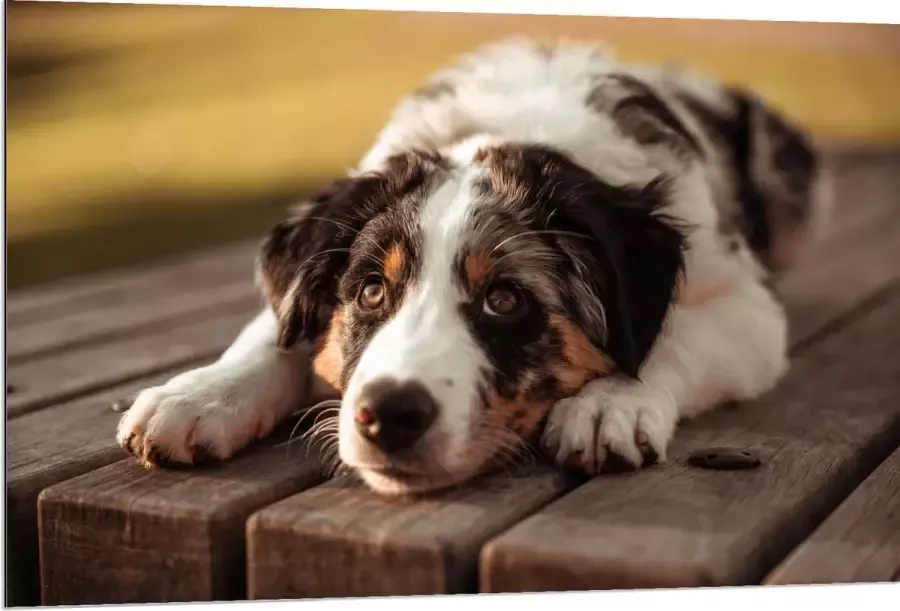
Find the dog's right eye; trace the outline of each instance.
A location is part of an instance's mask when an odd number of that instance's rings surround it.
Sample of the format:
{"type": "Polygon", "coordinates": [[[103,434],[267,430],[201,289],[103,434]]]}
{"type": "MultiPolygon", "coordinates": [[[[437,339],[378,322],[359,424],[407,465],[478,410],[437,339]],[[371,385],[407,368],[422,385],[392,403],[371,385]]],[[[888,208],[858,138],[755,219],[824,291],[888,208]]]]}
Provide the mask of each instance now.
{"type": "Polygon", "coordinates": [[[527,303],[521,291],[512,284],[504,283],[496,283],[489,288],[483,302],[483,313],[492,318],[511,322],[517,320],[527,312],[527,303]]]}
{"type": "Polygon", "coordinates": [[[382,279],[376,276],[372,276],[365,281],[359,295],[358,299],[360,306],[366,309],[373,310],[381,307],[384,301],[385,291],[382,279]]]}

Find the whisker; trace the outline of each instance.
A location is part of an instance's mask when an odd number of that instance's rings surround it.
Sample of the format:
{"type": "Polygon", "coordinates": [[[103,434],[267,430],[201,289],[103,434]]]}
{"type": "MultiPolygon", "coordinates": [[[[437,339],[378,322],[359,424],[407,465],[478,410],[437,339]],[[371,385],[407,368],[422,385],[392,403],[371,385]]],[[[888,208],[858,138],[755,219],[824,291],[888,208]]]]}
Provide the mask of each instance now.
{"type": "Polygon", "coordinates": [[[303,261],[297,268],[301,268],[307,264],[308,262],[317,257],[326,254],[341,252],[350,252],[350,248],[331,248],[313,254],[303,261]]]}
{"type": "Polygon", "coordinates": [[[336,433],[327,435],[323,435],[309,442],[305,447],[307,457],[314,457],[321,461],[330,454],[338,451],[338,439],[336,433]]]}
{"type": "Polygon", "coordinates": [[[356,229],[344,223],[342,223],[333,219],[322,217],[309,217],[310,219],[333,223],[338,226],[351,232],[359,237],[363,237],[370,243],[380,250],[385,257],[387,256],[387,252],[373,239],[367,236],[359,236],[359,230],[356,229]]]}
{"type": "Polygon", "coordinates": [[[313,422],[315,424],[322,415],[339,410],[340,404],[340,400],[332,399],[328,399],[308,407],[295,411],[293,415],[300,414],[299,418],[292,429],[287,440],[275,445],[275,447],[287,447],[296,441],[295,436],[298,429],[309,416],[315,415],[313,422]]]}
{"type": "Polygon", "coordinates": [[[499,243],[490,251],[489,255],[491,254],[512,240],[530,235],[564,235],[572,237],[576,237],[590,239],[594,239],[590,236],[575,232],[563,230],[553,230],[545,229],[543,230],[531,230],[518,233],[503,240],[499,243]]]}
{"type": "Polygon", "coordinates": [[[301,408],[293,412],[291,415],[295,416],[299,415],[302,419],[311,414],[316,413],[322,408],[326,408],[329,410],[338,409],[341,404],[341,399],[328,399],[310,406],[301,408]]]}

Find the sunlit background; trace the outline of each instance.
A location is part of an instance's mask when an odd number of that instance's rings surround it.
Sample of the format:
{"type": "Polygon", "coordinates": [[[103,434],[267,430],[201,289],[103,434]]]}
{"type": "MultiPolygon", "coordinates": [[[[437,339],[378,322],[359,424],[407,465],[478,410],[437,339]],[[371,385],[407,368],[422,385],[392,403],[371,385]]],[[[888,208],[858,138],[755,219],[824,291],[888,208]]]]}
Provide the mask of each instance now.
{"type": "Polygon", "coordinates": [[[8,156],[7,175],[8,279],[10,288],[171,256],[196,248],[259,235],[280,215],[287,202],[355,164],[399,98],[443,63],[481,43],[516,34],[608,41],[624,58],[655,62],[681,62],[729,82],[752,86],[790,116],[805,123],[822,143],[855,147],[891,147],[900,144],[900,28],[893,26],[371,12],[327,10],[12,3],[8,15],[8,156]]]}

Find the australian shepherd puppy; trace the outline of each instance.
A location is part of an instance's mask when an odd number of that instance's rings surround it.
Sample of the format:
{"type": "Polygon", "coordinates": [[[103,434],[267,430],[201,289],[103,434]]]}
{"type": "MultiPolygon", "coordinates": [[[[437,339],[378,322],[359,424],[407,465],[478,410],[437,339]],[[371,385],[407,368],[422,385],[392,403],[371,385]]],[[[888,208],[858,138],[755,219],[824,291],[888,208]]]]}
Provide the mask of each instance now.
{"type": "Polygon", "coordinates": [[[118,442],[147,465],[194,462],[202,456],[226,459],[306,404],[340,396],[336,425],[340,459],[379,493],[419,492],[456,485],[488,470],[499,457],[533,442],[558,464],[576,465],[593,475],[612,462],[638,467],[663,459],[678,422],[724,403],[754,398],[772,388],[788,368],[786,315],[770,288],[771,278],[791,266],[827,217],[829,197],[823,161],[804,134],[756,96],[675,71],[624,65],[600,47],[567,43],[551,46],[518,40],[488,46],[442,72],[402,102],[357,168],[293,211],[262,243],[257,274],[267,305],[217,361],[142,392],[118,426],[118,442]]]}

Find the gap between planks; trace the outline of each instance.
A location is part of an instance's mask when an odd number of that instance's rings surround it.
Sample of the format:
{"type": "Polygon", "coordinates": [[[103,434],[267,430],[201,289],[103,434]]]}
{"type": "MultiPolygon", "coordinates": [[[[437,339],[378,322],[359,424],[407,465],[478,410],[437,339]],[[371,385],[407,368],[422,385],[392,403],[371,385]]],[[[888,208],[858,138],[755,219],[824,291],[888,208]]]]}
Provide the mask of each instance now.
{"type": "Polygon", "coordinates": [[[15,387],[15,392],[7,397],[7,417],[12,418],[148,375],[214,359],[230,344],[259,308],[258,298],[253,296],[224,311],[211,311],[203,322],[190,321],[160,330],[149,330],[101,344],[8,366],[6,383],[15,387]]]}
{"type": "Polygon", "coordinates": [[[824,584],[898,581],[900,569],[900,449],[897,449],[804,541],[762,582],[767,585],[782,584],[824,584]]]}
{"type": "Polygon", "coordinates": [[[242,242],[168,260],[85,278],[79,277],[47,285],[18,291],[9,295],[6,309],[8,326],[16,327],[38,322],[54,320],[86,305],[90,307],[99,303],[119,303],[128,302],[136,296],[146,299],[158,295],[158,291],[167,287],[185,287],[197,284],[216,283],[224,279],[234,279],[236,271],[242,269],[252,273],[252,265],[257,246],[255,242],[242,242]]]}

